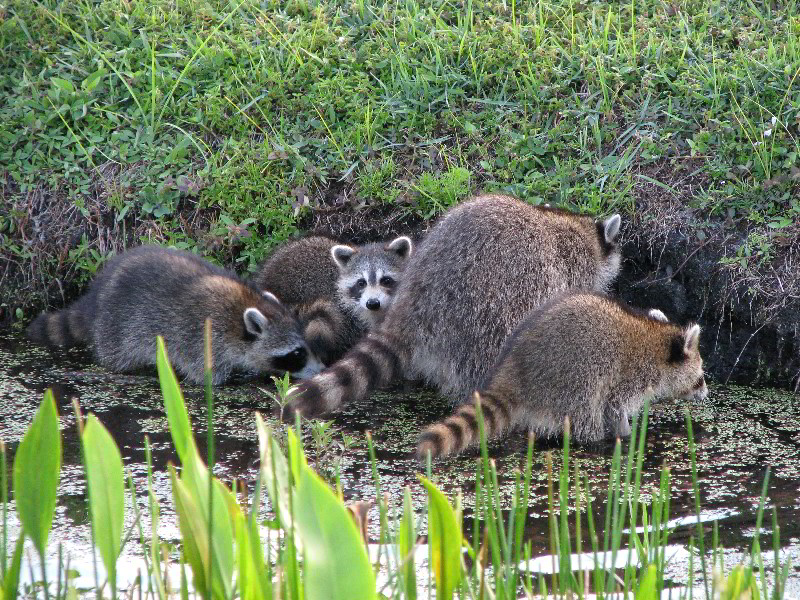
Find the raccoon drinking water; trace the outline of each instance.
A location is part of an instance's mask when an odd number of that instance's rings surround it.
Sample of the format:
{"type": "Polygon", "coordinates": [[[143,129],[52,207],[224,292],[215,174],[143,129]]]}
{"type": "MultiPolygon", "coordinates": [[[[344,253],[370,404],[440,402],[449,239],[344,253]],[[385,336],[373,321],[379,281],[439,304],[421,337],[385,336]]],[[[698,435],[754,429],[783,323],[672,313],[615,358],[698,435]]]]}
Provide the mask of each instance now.
{"type": "Polygon", "coordinates": [[[268,260],[253,280],[257,286],[274,291],[279,298],[296,309],[302,323],[306,338],[313,351],[326,365],[335,362],[367,332],[382,321],[391,302],[413,246],[409,237],[401,236],[387,243],[370,243],[360,246],[347,246],[325,237],[311,236],[291,242],[281,247],[268,260]]]}
{"type": "Polygon", "coordinates": [[[620,225],[619,214],[597,223],[590,217],[560,210],[533,206],[505,195],[484,195],[458,205],[446,213],[409,260],[393,302],[380,326],[369,334],[335,365],[294,388],[290,405],[306,416],[316,416],[336,409],[343,403],[365,398],[372,391],[402,377],[425,380],[459,402],[469,401],[469,393],[483,385],[505,339],[529,311],[566,289],[585,288],[604,291],[619,271],[620,253],[616,243],[620,225]]]}
{"type": "Polygon", "coordinates": [[[144,246],[124,253],[112,259],[91,284],[87,293],[66,309],[53,313],[43,313],[29,325],[27,332],[32,341],[57,346],[67,346],[79,343],[91,344],[98,363],[115,371],[128,371],[156,364],[156,335],[162,335],[167,343],[170,358],[176,370],[193,383],[202,383],[204,363],[203,332],[205,319],[210,316],[212,323],[213,383],[218,384],[226,380],[234,369],[255,374],[291,372],[298,377],[308,377],[319,371],[322,366],[309,350],[296,317],[271,294],[244,283],[231,273],[187,252],[154,246],[144,246]]]}
{"type": "MultiPolygon", "coordinates": [[[[640,412],[646,398],[656,399],[676,396],[701,399],[707,394],[702,361],[698,348],[700,329],[698,325],[682,327],[669,323],[661,311],[639,313],[603,295],[579,292],[554,300],[535,310],[524,320],[507,341],[487,385],[479,393],[487,440],[515,427],[526,428],[537,435],[552,436],[562,432],[565,418],[569,416],[571,436],[578,442],[598,441],[610,436],[626,436],[630,434],[629,416],[640,412]]],[[[475,404],[461,406],[451,417],[425,430],[418,445],[418,458],[424,459],[428,452],[434,457],[457,453],[479,440],[475,404]]]]}

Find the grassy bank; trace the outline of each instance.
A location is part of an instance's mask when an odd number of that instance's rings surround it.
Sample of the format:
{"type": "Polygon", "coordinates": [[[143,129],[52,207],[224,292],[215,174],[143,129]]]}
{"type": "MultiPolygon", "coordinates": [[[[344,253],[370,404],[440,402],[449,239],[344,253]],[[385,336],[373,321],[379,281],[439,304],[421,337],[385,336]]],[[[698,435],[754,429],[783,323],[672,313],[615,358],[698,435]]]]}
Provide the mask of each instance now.
{"type": "Polygon", "coordinates": [[[146,240],[197,249],[243,272],[253,269],[273,245],[333,210],[372,215],[377,225],[398,214],[427,219],[476,190],[504,190],[534,202],[549,202],[594,213],[616,210],[631,216],[665,201],[739,235],[730,257],[734,269],[768,269],[799,237],[800,19],[795,1],[772,3],[640,0],[624,3],[557,1],[353,1],[155,0],[151,2],[12,2],[0,4],[0,210],[2,312],[5,318],[21,318],[46,302],[60,304],[85,282],[111,252],[146,240]]]}

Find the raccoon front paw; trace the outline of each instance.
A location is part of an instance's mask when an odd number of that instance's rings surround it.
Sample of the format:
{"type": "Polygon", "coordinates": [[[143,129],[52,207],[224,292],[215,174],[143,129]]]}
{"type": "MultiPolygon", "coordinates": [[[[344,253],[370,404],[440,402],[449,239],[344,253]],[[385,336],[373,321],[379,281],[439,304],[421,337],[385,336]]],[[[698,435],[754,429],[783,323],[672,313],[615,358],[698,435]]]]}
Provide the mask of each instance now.
{"type": "Polygon", "coordinates": [[[284,421],[294,422],[297,413],[306,418],[317,418],[328,412],[322,401],[318,387],[311,380],[307,380],[291,387],[287,392],[288,404],[284,406],[282,417],[284,421]]]}

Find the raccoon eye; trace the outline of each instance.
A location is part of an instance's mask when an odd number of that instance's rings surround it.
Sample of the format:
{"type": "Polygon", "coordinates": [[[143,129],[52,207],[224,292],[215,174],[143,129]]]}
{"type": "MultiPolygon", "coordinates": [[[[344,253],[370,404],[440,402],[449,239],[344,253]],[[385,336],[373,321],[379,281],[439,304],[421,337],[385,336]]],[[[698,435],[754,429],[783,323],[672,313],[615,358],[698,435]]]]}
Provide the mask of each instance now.
{"type": "Polygon", "coordinates": [[[379,282],[382,286],[386,287],[390,287],[394,285],[395,281],[392,277],[388,276],[382,276],[379,282]]]}
{"type": "Polygon", "coordinates": [[[367,284],[366,280],[364,278],[360,278],[356,283],[358,287],[363,289],[367,284]]]}

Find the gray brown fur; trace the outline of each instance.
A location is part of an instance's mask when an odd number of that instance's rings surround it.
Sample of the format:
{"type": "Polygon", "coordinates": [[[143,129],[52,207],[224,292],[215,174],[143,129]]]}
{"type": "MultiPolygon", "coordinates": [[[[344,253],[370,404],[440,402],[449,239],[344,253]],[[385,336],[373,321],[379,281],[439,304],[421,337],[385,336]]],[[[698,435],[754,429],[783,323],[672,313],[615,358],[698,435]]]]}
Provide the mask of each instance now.
{"type": "MultiPolygon", "coordinates": [[[[615,436],[630,435],[629,417],[639,412],[648,396],[653,400],[667,397],[704,398],[707,390],[703,374],[703,362],[698,348],[699,326],[680,327],[666,321],[660,311],[649,313],[633,311],[619,302],[599,294],[575,293],[556,299],[535,310],[524,320],[507,341],[489,383],[479,394],[487,439],[499,436],[513,427],[525,428],[539,436],[553,436],[563,432],[565,418],[569,417],[571,437],[578,442],[592,442],[615,436]]],[[[418,458],[423,459],[429,451],[433,457],[457,453],[479,441],[475,402],[460,408],[444,421],[428,428],[423,434],[418,445],[418,458]]]]}
{"type": "Polygon", "coordinates": [[[35,341],[51,345],[91,344],[98,363],[116,371],[129,371],[155,364],[157,335],[164,336],[173,366],[191,382],[202,383],[204,366],[203,333],[205,318],[212,319],[212,353],[215,384],[223,383],[234,369],[256,374],[290,371],[299,376],[310,376],[319,370],[320,365],[311,357],[295,315],[274,298],[243,282],[233,274],[187,252],[153,246],[144,246],[124,253],[111,260],[92,283],[85,295],[65,310],[40,315],[28,328],[28,336],[35,341]]]}
{"type": "Polygon", "coordinates": [[[388,242],[367,243],[361,246],[348,246],[326,237],[313,236],[292,241],[278,249],[267,261],[254,279],[255,285],[275,292],[277,296],[295,309],[302,323],[304,334],[313,352],[326,364],[334,363],[369,330],[377,325],[385,315],[412,249],[412,242],[407,238],[401,237],[388,242]],[[356,285],[363,278],[363,288],[356,285]]]}
{"type": "Polygon", "coordinates": [[[599,224],[587,216],[530,205],[509,196],[484,195],[456,206],[441,219],[410,258],[394,300],[382,324],[335,365],[295,388],[291,406],[309,417],[335,410],[343,403],[366,397],[371,391],[400,377],[425,380],[459,403],[467,401],[472,390],[482,387],[505,339],[529,311],[559,293],[575,287],[604,291],[619,271],[620,256],[616,241],[620,223],[617,215],[599,224]]]}

